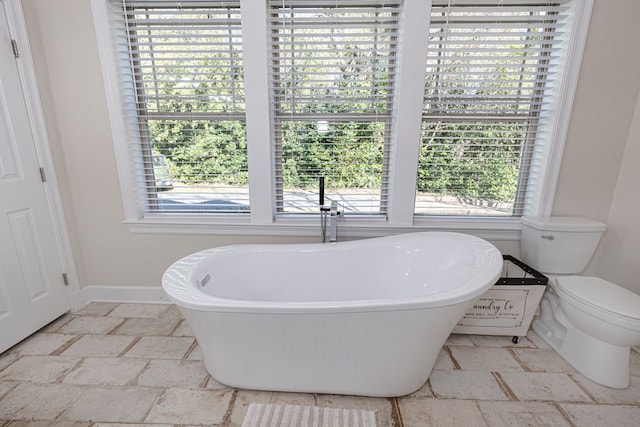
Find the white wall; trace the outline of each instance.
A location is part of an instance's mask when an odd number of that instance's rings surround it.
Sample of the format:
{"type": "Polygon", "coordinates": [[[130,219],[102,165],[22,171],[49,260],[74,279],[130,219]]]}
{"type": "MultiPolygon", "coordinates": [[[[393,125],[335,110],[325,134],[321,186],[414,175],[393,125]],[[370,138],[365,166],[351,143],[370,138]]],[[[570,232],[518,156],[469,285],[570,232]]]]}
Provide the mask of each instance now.
{"type": "MultiPolygon", "coordinates": [[[[245,242],[285,242],[293,239],[266,238],[131,234],[122,223],[123,211],[90,5],[88,0],[23,0],[47,123],[71,233],[82,285],[138,286],[159,286],[161,274],[170,263],[191,252],[208,247],[245,242]]],[[[640,16],[640,3],[636,0],[596,0],[567,143],[554,209],[557,214],[583,215],[607,221],[627,140],[640,80],[640,52],[637,48],[640,32],[635,17],[640,16]],[[620,37],[630,37],[631,41],[621,41],[620,37]]],[[[517,254],[519,242],[495,242],[503,252],[517,254]]]]}
{"type": "Polygon", "coordinates": [[[614,192],[640,85],[640,27],[637,22],[640,15],[640,2],[636,0],[595,0],[594,7],[567,139],[553,211],[553,215],[578,215],[602,221],[607,220],[614,192]]]}
{"type": "Polygon", "coordinates": [[[640,96],[638,96],[633,120],[619,176],[607,222],[607,229],[598,255],[597,274],[602,277],[640,294],[640,148],[640,96]]]}
{"type": "MultiPolygon", "coordinates": [[[[614,198],[621,173],[623,160],[627,163],[632,161],[631,153],[627,146],[631,138],[630,132],[636,106],[637,97],[640,90],[640,50],[636,47],[640,39],[640,28],[637,24],[637,19],[640,15],[640,2],[632,0],[617,0],[613,1],[595,0],[594,7],[566,144],[553,211],[553,215],[572,215],[586,217],[609,223],[614,218],[610,218],[610,211],[618,210],[614,198]]],[[[615,282],[617,278],[637,276],[640,254],[631,255],[623,261],[620,257],[615,261],[609,256],[619,250],[615,246],[623,243],[612,237],[623,227],[608,224],[608,229],[594,257],[584,273],[601,276],[615,282]],[[600,267],[600,257],[606,257],[607,261],[600,267]]],[[[640,292],[640,284],[632,285],[628,279],[619,283],[640,292]]],[[[630,221],[625,227],[633,227],[628,216],[617,221],[630,221]]]]}

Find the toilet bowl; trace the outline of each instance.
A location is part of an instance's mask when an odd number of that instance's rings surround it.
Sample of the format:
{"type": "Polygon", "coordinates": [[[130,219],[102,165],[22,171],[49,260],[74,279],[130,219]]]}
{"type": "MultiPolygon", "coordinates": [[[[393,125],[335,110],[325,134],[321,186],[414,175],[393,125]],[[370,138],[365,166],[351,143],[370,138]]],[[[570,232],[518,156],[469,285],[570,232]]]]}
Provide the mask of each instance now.
{"type": "Polygon", "coordinates": [[[629,384],[629,364],[630,346],[640,344],[640,296],[611,283],[595,277],[568,276],[564,277],[550,277],[549,287],[542,298],[540,316],[533,322],[532,327],[537,334],[580,373],[599,384],[614,388],[626,388],[629,384]],[[592,303],[585,295],[572,289],[567,290],[562,283],[567,280],[576,286],[593,286],[596,291],[590,293],[601,301],[611,295],[629,293],[628,298],[621,304],[613,298],[605,304],[592,303]],[[632,304],[636,304],[635,313],[629,312],[621,313],[632,304]]]}
{"type": "Polygon", "coordinates": [[[532,324],[533,330],[580,373],[599,384],[614,388],[626,388],[629,384],[629,358],[631,346],[640,344],[640,296],[619,286],[597,277],[574,275],[582,272],[594,252],[604,228],[604,224],[580,218],[552,217],[523,218],[521,246],[522,257],[525,262],[549,277],[549,285],[540,304],[540,315],[532,324]]]}

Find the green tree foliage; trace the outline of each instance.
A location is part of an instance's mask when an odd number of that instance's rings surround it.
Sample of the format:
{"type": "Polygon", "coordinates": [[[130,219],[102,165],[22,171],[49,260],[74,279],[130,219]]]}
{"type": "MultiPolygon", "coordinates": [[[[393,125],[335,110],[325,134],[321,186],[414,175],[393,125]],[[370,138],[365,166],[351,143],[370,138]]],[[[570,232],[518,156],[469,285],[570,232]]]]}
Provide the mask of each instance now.
{"type": "Polygon", "coordinates": [[[419,154],[418,191],[428,193],[457,196],[461,198],[480,199],[491,201],[511,201],[515,196],[519,168],[520,142],[523,137],[523,126],[516,124],[492,123],[440,123],[423,126],[423,136],[419,154]]]}
{"type": "Polygon", "coordinates": [[[381,184],[383,157],[383,146],[384,124],[379,122],[349,122],[329,125],[326,131],[319,131],[317,122],[283,122],[282,173],[283,183],[286,188],[312,188],[316,186],[319,176],[326,176],[332,188],[379,188],[381,184]]]}
{"type": "Polygon", "coordinates": [[[246,132],[244,123],[237,121],[212,121],[202,120],[198,121],[182,120],[161,120],[152,122],[149,127],[153,144],[154,151],[165,155],[169,161],[170,169],[175,180],[188,184],[199,183],[206,183],[230,185],[248,185],[248,171],[246,143],[246,132]]]}

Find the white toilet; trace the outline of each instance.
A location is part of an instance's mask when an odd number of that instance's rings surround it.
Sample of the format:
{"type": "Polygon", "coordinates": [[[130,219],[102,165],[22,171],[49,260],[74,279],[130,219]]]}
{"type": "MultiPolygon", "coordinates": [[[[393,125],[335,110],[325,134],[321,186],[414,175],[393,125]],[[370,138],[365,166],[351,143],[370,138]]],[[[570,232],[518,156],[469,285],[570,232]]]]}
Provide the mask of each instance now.
{"type": "Polygon", "coordinates": [[[540,304],[540,315],[532,324],[533,330],[580,373],[598,383],[613,388],[626,388],[629,384],[629,362],[630,346],[640,345],[640,295],[597,277],[576,276],[583,271],[593,254],[605,228],[605,224],[583,218],[569,217],[522,217],[521,258],[525,263],[549,277],[549,285],[540,304]]]}

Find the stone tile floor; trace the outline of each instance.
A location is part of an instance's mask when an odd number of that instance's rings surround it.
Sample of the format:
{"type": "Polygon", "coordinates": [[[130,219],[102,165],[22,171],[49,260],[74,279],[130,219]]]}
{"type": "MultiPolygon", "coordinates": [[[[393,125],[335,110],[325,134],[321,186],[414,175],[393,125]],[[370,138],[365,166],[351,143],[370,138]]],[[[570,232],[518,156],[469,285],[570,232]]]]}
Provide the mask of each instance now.
{"type": "Polygon", "coordinates": [[[409,396],[388,399],[316,394],[265,392],[233,389],[220,384],[208,375],[202,361],[202,355],[187,325],[174,305],[91,303],[78,312],[65,315],[0,356],[0,427],[35,426],[113,427],[118,426],[240,426],[250,403],[275,403],[376,410],[379,426],[640,426],[640,352],[634,348],[631,356],[632,384],[627,390],[615,390],[597,385],[577,373],[532,332],[517,344],[512,344],[510,337],[491,337],[468,335],[452,335],[444,347],[428,382],[419,390],[409,396]]]}

